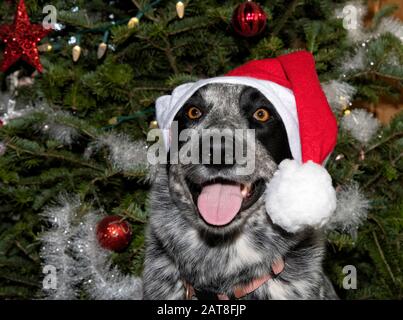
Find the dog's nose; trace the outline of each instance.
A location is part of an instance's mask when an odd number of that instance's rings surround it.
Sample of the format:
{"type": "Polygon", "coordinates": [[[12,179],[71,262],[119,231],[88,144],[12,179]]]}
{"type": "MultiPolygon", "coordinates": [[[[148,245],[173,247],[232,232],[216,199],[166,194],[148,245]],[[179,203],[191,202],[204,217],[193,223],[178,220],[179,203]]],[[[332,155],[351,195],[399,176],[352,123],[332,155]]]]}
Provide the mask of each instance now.
{"type": "Polygon", "coordinates": [[[232,167],[235,163],[235,143],[233,138],[229,136],[224,136],[217,138],[202,138],[200,148],[202,157],[201,158],[201,163],[207,167],[212,168],[219,170],[232,167]]]}

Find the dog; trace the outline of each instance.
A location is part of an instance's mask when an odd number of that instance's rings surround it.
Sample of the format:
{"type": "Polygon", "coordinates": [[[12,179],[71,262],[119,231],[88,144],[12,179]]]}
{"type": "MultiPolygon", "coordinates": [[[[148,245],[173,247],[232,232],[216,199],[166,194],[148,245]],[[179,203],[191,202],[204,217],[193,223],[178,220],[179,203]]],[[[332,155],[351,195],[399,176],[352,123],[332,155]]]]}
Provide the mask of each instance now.
{"type": "MultiPolygon", "coordinates": [[[[187,101],[175,117],[180,132],[186,129],[193,129],[201,133],[203,129],[255,129],[255,168],[251,174],[243,175],[235,174],[239,164],[235,160],[233,164],[193,164],[169,163],[160,167],[150,194],[150,215],[146,235],[146,249],[143,276],[143,299],[338,299],[334,289],[322,268],[325,251],[325,241],[321,232],[309,227],[294,234],[289,233],[273,223],[266,211],[264,200],[265,184],[271,180],[280,162],[285,159],[293,159],[284,124],[272,103],[256,89],[247,85],[215,83],[200,87],[187,101]],[[219,186],[229,194],[233,190],[241,194],[242,200],[239,210],[232,208],[236,216],[213,217],[208,206],[215,206],[201,196],[210,190],[210,199],[220,197],[214,194],[219,186]]],[[[194,141],[179,142],[179,148],[189,147],[194,141]]],[[[223,149],[220,141],[213,143],[212,149],[223,149]]],[[[220,204],[229,206],[228,199],[219,199],[220,204]]]]}

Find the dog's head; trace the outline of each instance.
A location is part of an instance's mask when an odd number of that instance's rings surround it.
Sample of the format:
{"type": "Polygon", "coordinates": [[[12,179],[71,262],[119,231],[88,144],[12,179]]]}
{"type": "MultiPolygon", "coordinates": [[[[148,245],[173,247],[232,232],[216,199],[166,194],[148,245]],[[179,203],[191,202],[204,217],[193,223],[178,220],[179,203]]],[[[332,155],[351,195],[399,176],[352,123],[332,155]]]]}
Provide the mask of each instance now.
{"type": "Polygon", "coordinates": [[[229,84],[209,84],[197,90],[186,102],[176,115],[174,121],[177,125],[179,138],[177,151],[171,150],[170,158],[179,157],[178,163],[168,165],[169,187],[172,198],[188,220],[200,230],[205,232],[222,234],[239,230],[251,214],[264,209],[263,197],[266,182],[270,180],[278,165],[283,159],[292,158],[285,127],[278,113],[270,101],[256,89],[248,86],[229,84]],[[193,161],[183,161],[183,156],[191,153],[193,161]]]}

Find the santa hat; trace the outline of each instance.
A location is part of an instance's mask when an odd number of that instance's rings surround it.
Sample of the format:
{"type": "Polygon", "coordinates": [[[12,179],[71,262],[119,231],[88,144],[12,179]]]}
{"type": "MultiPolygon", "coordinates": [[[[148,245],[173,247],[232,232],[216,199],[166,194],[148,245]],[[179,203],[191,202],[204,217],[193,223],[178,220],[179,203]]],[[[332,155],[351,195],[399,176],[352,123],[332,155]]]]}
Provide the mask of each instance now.
{"type": "Polygon", "coordinates": [[[322,165],[333,150],[337,139],[337,123],[320,85],[315,69],[315,63],[312,54],[306,51],[299,51],[274,58],[251,61],[231,71],[224,76],[206,79],[191,83],[184,84],[173,90],[172,94],[158,98],[156,102],[156,115],[159,126],[162,131],[165,148],[169,150],[170,138],[170,127],[174,117],[188,99],[200,88],[208,84],[215,83],[241,84],[256,88],[271,102],[280,116],[285,126],[293,160],[285,160],[280,163],[278,171],[267,185],[266,192],[266,208],[273,222],[290,232],[296,232],[307,226],[320,227],[326,223],[336,208],[336,197],[330,176],[322,165]]]}

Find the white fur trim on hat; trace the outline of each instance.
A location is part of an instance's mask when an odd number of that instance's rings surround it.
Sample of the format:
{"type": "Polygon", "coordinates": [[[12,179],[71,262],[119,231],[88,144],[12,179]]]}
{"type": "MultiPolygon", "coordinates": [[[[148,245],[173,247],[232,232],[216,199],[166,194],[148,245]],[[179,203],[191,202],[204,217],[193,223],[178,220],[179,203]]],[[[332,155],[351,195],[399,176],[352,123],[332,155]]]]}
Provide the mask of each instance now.
{"type": "Polygon", "coordinates": [[[289,232],[294,233],[299,231],[308,226],[319,228],[326,224],[336,208],[336,195],[335,190],[332,185],[332,180],[325,168],[311,161],[301,164],[293,160],[286,159],[281,162],[278,170],[267,185],[266,192],[266,210],[273,222],[289,232]]]}
{"type": "Polygon", "coordinates": [[[301,150],[299,128],[296,104],[293,92],[289,89],[270,81],[257,79],[250,77],[226,76],[218,77],[201,80],[193,83],[189,83],[181,85],[174,89],[171,95],[162,96],[156,100],[156,116],[159,126],[162,131],[165,146],[167,151],[169,150],[170,141],[169,140],[169,130],[176,114],[188,99],[200,88],[208,84],[215,83],[222,83],[247,85],[255,88],[261,92],[274,106],[279,114],[285,126],[292,155],[294,159],[301,163],[301,150]]]}

